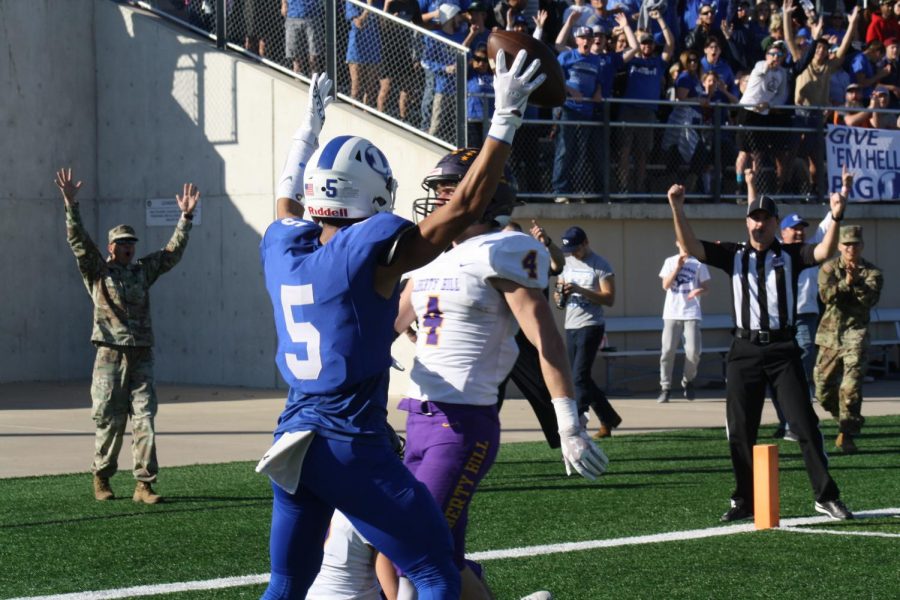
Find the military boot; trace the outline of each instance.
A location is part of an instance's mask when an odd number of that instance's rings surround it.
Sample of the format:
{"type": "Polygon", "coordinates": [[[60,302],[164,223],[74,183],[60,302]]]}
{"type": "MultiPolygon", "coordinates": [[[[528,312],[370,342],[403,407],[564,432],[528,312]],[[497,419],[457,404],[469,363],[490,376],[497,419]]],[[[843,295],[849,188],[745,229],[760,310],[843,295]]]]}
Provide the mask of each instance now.
{"type": "Polygon", "coordinates": [[[848,454],[856,453],[858,449],[851,434],[842,432],[838,434],[835,444],[843,453],[848,454]]]}
{"type": "Polygon", "coordinates": [[[108,478],[97,476],[99,475],[94,474],[93,479],[93,487],[95,499],[98,501],[104,501],[112,499],[115,497],[113,492],[110,486],[108,478]]]}
{"type": "Polygon", "coordinates": [[[134,492],[132,500],[137,503],[151,504],[156,504],[162,501],[162,497],[154,492],[149,482],[138,481],[134,492]]]}

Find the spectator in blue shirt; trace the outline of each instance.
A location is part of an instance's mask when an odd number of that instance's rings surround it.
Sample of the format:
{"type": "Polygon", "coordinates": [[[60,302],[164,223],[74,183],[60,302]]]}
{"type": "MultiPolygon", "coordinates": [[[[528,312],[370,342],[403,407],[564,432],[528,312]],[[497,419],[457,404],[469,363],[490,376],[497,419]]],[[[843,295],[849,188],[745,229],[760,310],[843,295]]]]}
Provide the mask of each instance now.
{"type": "Polygon", "coordinates": [[[729,92],[735,95],[739,93],[736,85],[734,73],[731,67],[722,57],[722,46],[719,40],[715,38],[708,38],[703,51],[705,55],[701,58],[700,65],[702,73],[713,72],[717,74],[719,81],[723,82],[729,92]]]}
{"type": "MultiPolygon", "coordinates": [[[[428,38],[426,42],[423,58],[425,65],[434,75],[434,95],[431,110],[431,118],[428,130],[430,134],[447,139],[452,135],[452,124],[457,117],[452,107],[456,92],[456,61],[457,51],[438,41],[428,38]]],[[[439,36],[453,42],[468,46],[475,34],[471,29],[463,29],[464,18],[458,6],[443,3],[440,8],[441,16],[441,29],[434,32],[439,36]]]]}
{"type": "MultiPolygon", "coordinates": [[[[351,82],[350,97],[371,105],[375,104],[378,93],[376,84],[381,77],[380,71],[381,61],[381,38],[378,17],[368,10],[350,3],[345,3],[345,18],[350,24],[350,29],[346,57],[351,82]]],[[[372,0],[371,7],[383,9],[383,0],[372,0]]],[[[382,79],[381,84],[384,88],[389,86],[389,79],[382,79]]]]}
{"type": "Polygon", "coordinates": [[[593,41],[593,33],[591,27],[579,27],[575,31],[576,48],[564,51],[557,57],[565,77],[566,100],[561,110],[560,118],[561,124],[558,128],[552,179],[553,192],[557,195],[556,202],[564,203],[570,201],[565,195],[573,192],[573,174],[585,170],[572,168],[577,164],[577,158],[586,158],[589,132],[584,128],[564,124],[569,121],[588,121],[595,120],[595,104],[603,98],[599,77],[600,59],[589,51],[593,41]]]}
{"type": "MultiPolygon", "coordinates": [[[[639,39],[639,52],[633,55],[624,54],[628,74],[628,78],[624,95],[625,99],[650,101],[659,100],[662,94],[664,78],[667,72],[667,64],[671,59],[675,44],[674,36],[658,12],[654,11],[651,15],[658,23],[666,39],[666,44],[662,51],[661,56],[656,54],[656,44],[652,35],[644,32],[639,39]]],[[[624,193],[635,192],[640,193],[645,189],[646,179],[646,160],[653,146],[654,130],[648,127],[631,127],[627,126],[620,129],[618,177],[620,191],[624,193]],[[634,161],[634,178],[632,183],[630,176],[631,165],[634,161]]],[[[628,103],[621,106],[618,119],[629,123],[650,124],[657,122],[657,105],[646,103],[628,103]]]]}
{"type": "Polygon", "coordinates": [[[324,40],[325,18],[323,6],[319,0],[281,0],[281,13],[285,20],[285,42],[286,58],[291,59],[293,71],[309,75],[321,72],[324,66],[320,60],[320,54],[325,48],[324,40]]]}
{"type": "Polygon", "coordinates": [[[467,145],[471,147],[480,147],[484,140],[484,123],[490,121],[494,108],[492,95],[493,91],[493,75],[488,62],[487,49],[485,45],[479,45],[474,51],[470,60],[467,84],[467,118],[468,138],[467,145]]]}
{"type": "Polygon", "coordinates": [[[859,85],[862,90],[864,102],[868,102],[874,86],[890,75],[890,69],[886,67],[879,68],[875,67],[884,58],[885,52],[884,44],[880,40],[874,39],[866,45],[865,50],[852,58],[850,67],[851,77],[855,83],[859,85]]]}

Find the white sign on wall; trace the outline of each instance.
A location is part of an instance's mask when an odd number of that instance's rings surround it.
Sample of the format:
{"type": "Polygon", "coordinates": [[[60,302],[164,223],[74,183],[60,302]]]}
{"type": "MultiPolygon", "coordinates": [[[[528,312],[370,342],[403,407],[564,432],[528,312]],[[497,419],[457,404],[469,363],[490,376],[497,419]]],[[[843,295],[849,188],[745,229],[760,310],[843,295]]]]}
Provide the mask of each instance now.
{"type": "Polygon", "coordinates": [[[900,131],[855,127],[837,126],[829,125],[827,129],[826,140],[829,193],[840,190],[842,169],[845,165],[854,176],[853,189],[849,201],[856,202],[891,201],[900,200],[900,131]]]}
{"type": "MultiPolygon", "coordinates": [[[[157,198],[146,200],[146,226],[175,226],[181,217],[181,211],[178,206],[177,201],[173,198],[157,198]]],[[[198,202],[193,213],[194,216],[193,221],[194,226],[200,225],[202,221],[202,203],[198,202]]]]}

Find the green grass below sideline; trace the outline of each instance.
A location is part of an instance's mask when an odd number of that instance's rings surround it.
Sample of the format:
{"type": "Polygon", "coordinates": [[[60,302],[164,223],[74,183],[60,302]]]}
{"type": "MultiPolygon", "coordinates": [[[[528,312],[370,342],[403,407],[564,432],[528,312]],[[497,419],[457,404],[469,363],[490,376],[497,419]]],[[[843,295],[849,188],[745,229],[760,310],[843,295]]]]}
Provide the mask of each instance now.
{"type": "MultiPolygon", "coordinates": [[[[164,468],[157,488],[167,501],[157,506],[136,505],[129,500],[134,483],[126,472],[111,479],[119,499],[99,504],[92,499],[90,474],[0,479],[0,598],[97,590],[264,573],[268,571],[268,533],[272,494],[266,479],[254,473],[251,462],[164,468]]],[[[720,526],[718,518],[727,509],[733,481],[722,428],[612,437],[602,444],[610,458],[610,472],[596,482],[566,476],[558,452],[541,443],[503,444],[495,464],[471,505],[467,552],[474,552],[546,544],[655,534],[720,526]]],[[[819,594],[855,598],[896,598],[900,583],[900,538],[864,537],[849,533],[841,536],[776,530],[694,540],[617,547],[484,562],[486,576],[498,599],[517,598],[541,588],[552,590],[557,598],[808,598],[819,594]]],[[[832,474],[852,511],[900,507],[900,416],[868,418],[857,455],[846,456],[834,452],[835,426],[823,423],[832,474]]],[[[785,518],[816,515],[798,444],[777,440],[780,456],[781,516],[785,518]]],[[[900,520],[895,516],[809,526],[805,529],[899,534],[900,520]]],[[[258,598],[264,586],[167,594],[165,598],[258,598]]],[[[762,428],[760,443],[767,443],[773,427],[762,428]]]]}

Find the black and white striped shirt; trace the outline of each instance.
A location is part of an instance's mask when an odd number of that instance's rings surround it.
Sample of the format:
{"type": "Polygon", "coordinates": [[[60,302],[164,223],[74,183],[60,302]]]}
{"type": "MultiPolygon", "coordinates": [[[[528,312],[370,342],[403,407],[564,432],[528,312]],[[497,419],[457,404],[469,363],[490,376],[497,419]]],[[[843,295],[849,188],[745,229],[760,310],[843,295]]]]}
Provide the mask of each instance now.
{"type": "Polygon", "coordinates": [[[735,325],[739,329],[771,331],[786,329],[795,325],[798,280],[802,270],[816,264],[813,244],[783,244],[776,239],[769,248],[763,251],[755,251],[749,243],[712,242],[702,241],[706,257],[704,263],[721,269],[730,275],[733,301],[732,312],[735,325]]]}

